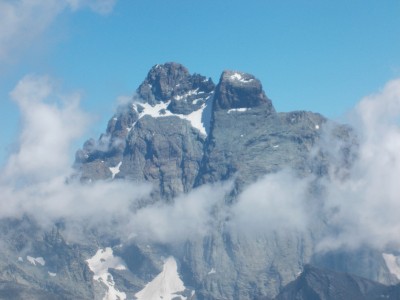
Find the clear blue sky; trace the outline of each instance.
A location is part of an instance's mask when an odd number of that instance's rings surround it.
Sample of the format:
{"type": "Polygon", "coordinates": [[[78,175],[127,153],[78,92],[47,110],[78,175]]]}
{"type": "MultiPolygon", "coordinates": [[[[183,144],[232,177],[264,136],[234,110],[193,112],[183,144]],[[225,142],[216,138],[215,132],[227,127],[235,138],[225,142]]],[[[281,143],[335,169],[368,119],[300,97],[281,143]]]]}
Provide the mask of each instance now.
{"type": "Polygon", "coordinates": [[[184,64],[190,71],[212,77],[216,83],[223,69],[233,69],[252,73],[262,81],[266,93],[272,100],[277,111],[306,110],[319,112],[331,118],[340,118],[362,97],[378,90],[389,80],[400,77],[400,0],[394,0],[269,0],[229,1],[205,0],[201,1],[179,0],[80,0],[42,0],[37,6],[18,0],[0,0],[0,84],[0,163],[11,148],[18,132],[19,117],[16,105],[10,100],[9,93],[25,74],[48,75],[58,80],[62,89],[68,92],[79,91],[82,95],[82,106],[88,111],[98,116],[99,120],[91,132],[96,135],[104,130],[105,123],[111,115],[117,96],[132,94],[154,64],[175,61],[184,64]],[[15,13],[15,18],[4,18],[11,10],[15,13]],[[101,3],[109,5],[104,8],[101,3]]]}

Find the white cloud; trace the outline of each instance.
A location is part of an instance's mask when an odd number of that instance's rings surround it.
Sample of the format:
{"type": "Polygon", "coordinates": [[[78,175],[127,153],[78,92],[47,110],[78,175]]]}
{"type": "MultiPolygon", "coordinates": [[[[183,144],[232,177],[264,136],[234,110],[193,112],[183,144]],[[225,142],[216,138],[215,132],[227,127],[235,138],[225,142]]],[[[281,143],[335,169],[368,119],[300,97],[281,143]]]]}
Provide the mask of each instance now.
{"type": "Polygon", "coordinates": [[[117,0],[66,0],[66,2],[70,5],[73,10],[79,9],[83,7],[88,7],[95,12],[99,13],[100,14],[108,14],[112,11],[115,4],[116,4],[117,0]]]}
{"type": "Polygon", "coordinates": [[[35,37],[41,34],[51,23],[63,8],[62,1],[52,0],[18,0],[12,1],[0,0],[0,62],[8,60],[13,52],[17,50],[21,47],[25,47],[31,43],[35,37]]]}
{"type": "Polygon", "coordinates": [[[15,58],[15,52],[19,53],[22,50],[27,51],[27,47],[36,41],[52,23],[61,12],[69,8],[75,10],[87,7],[97,13],[106,14],[111,12],[117,0],[0,0],[0,62],[5,62],[15,58]]]}
{"type": "Polygon", "coordinates": [[[68,169],[71,162],[71,146],[72,142],[80,137],[83,133],[88,124],[88,115],[81,111],[79,105],[79,95],[66,96],[58,95],[54,88],[54,84],[50,78],[34,76],[30,75],[23,78],[11,93],[12,98],[17,104],[20,110],[21,115],[22,129],[19,140],[19,150],[11,155],[6,165],[3,175],[4,180],[15,181],[19,181],[23,178],[25,182],[40,181],[50,179],[55,176],[68,169]]]}
{"type": "Polygon", "coordinates": [[[232,188],[231,182],[204,185],[186,194],[181,195],[174,199],[173,203],[158,202],[153,205],[142,208],[133,214],[130,222],[126,231],[141,239],[146,239],[153,241],[167,243],[172,243],[184,241],[190,238],[196,238],[204,236],[222,220],[224,219],[224,213],[227,213],[224,203],[226,195],[232,188]]]}
{"type": "Polygon", "coordinates": [[[308,186],[311,178],[301,180],[289,170],[285,170],[274,174],[270,174],[265,176],[256,182],[250,185],[239,195],[237,204],[233,205],[231,225],[234,230],[243,231],[246,235],[267,233],[284,230],[303,230],[306,228],[308,215],[305,209],[308,195],[308,186]]]}
{"type": "Polygon", "coordinates": [[[80,109],[78,95],[65,96],[59,93],[55,87],[55,82],[50,77],[29,75],[23,78],[11,93],[13,99],[17,104],[21,113],[21,131],[19,139],[19,149],[9,157],[4,169],[0,170],[0,189],[2,193],[0,197],[0,218],[9,217],[20,217],[27,213],[46,228],[52,227],[57,220],[64,220],[67,230],[66,234],[74,233],[70,237],[77,238],[80,230],[84,230],[85,226],[97,227],[101,230],[108,231],[114,222],[122,226],[128,223],[132,214],[131,206],[137,201],[147,197],[151,191],[151,186],[144,184],[134,184],[130,182],[114,181],[83,185],[73,180],[66,181],[73,173],[71,166],[72,162],[74,141],[81,137],[88,125],[90,117],[80,109]]]}
{"type": "Polygon", "coordinates": [[[398,215],[400,208],[400,187],[399,183],[400,171],[400,78],[388,83],[381,92],[362,99],[355,109],[353,114],[354,126],[359,134],[360,142],[358,157],[346,180],[335,178],[325,184],[328,194],[325,200],[327,212],[333,212],[329,221],[331,227],[335,229],[336,233],[329,236],[320,243],[319,248],[323,250],[344,246],[354,248],[367,244],[380,248],[392,245],[400,246],[400,239],[397,235],[400,231],[400,219],[398,215]]]}

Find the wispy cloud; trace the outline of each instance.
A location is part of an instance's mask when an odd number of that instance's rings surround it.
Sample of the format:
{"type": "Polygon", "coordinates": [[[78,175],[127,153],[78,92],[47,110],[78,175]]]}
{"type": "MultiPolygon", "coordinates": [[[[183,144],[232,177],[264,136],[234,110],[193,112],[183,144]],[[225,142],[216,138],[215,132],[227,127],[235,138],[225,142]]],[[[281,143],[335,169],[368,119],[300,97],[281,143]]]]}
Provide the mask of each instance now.
{"type": "Polygon", "coordinates": [[[108,14],[113,10],[115,3],[116,5],[117,0],[66,0],[66,1],[70,6],[73,10],[79,9],[84,7],[88,7],[95,12],[101,14],[108,14]]]}
{"type": "Polygon", "coordinates": [[[132,214],[132,218],[128,225],[130,229],[126,232],[133,232],[138,238],[157,242],[168,243],[172,243],[181,242],[189,239],[202,237],[210,233],[213,228],[217,228],[219,222],[224,221],[228,208],[224,206],[226,196],[232,188],[231,182],[212,184],[202,186],[194,190],[187,194],[183,194],[174,199],[173,203],[156,203],[141,209],[132,214]]]}
{"type": "Polygon", "coordinates": [[[344,246],[355,248],[366,244],[381,248],[391,245],[400,246],[400,241],[397,237],[400,230],[400,220],[398,216],[400,209],[400,187],[399,183],[400,171],[400,79],[389,82],[379,93],[366,97],[359,102],[352,115],[353,124],[359,135],[360,143],[358,157],[346,180],[335,178],[325,184],[328,196],[324,199],[327,210],[333,213],[329,221],[331,226],[335,228],[336,233],[328,236],[319,245],[319,249],[330,249],[344,246]]]}
{"type": "Polygon", "coordinates": [[[87,7],[97,13],[103,14],[107,14],[111,12],[117,0],[0,0],[0,63],[15,59],[14,54],[19,53],[33,43],[36,39],[42,35],[60,13],[67,9],[75,10],[87,7]]]}
{"type": "Polygon", "coordinates": [[[3,62],[9,59],[12,53],[21,47],[25,47],[28,45],[50,25],[54,19],[63,9],[62,1],[46,0],[21,0],[11,1],[1,0],[0,5],[0,62],[3,62]]]}
{"type": "Polygon", "coordinates": [[[29,182],[41,181],[58,175],[68,169],[71,162],[71,145],[73,141],[81,136],[88,124],[89,116],[82,111],[79,106],[79,95],[75,94],[65,96],[58,93],[55,88],[55,83],[48,77],[40,77],[31,75],[23,78],[11,93],[11,97],[18,106],[21,114],[22,129],[19,139],[19,150],[11,155],[6,165],[4,173],[4,178],[10,181],[20,180],[22,178],[29,182]]]}
{"type": "Polygon", "coordinates": [[[91,117],[80,109],[79,102],[79,94],[64,95],[58,91],[56,81],[48,77],[29,75],[22,79],[11,93],[12,98],[17,104],[21,113],[21,132],[19,138],[19,147],[9,158],[4,168],[0,170],[1,208],[0,217],[20,217],[26,214],[32,217],[44,227],[53,226],[56,221],[65,221],[67,227],[88,226],[110,228],[109,224],[116,222],[124,224],[130,220],[126,216],[131,214],[130,207],[137,201],[148,196],[152,188],[147,185],[113,181],[84,185],[72,180],[66,181],[73,173],[71,166],[72,162],[74,141],[82,136],[90,121],[91,117]]]}
{"type": "Polygon", "coordinates": [[[267,175],[247,187],[239,196],[237,202],[232,208],[231,228],[247,235],[258,235],[271,232],[285,230],[306,230],[309,216],[306,209],[306,200],[309,195],[308,190],[311,178],[300,179],[291,170],[285,170],[274,174],[267,175]]]}

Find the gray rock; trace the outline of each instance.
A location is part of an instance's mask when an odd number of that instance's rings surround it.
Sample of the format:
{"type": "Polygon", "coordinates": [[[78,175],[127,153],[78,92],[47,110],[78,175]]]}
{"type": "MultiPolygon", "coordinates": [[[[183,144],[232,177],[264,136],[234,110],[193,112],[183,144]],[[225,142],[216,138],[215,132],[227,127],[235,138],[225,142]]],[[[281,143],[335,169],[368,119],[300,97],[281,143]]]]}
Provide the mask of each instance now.
{"type": "Polygon", "coordinates": [[[215,97],[216,97],[215,106],[215,110],[226,109],[249,108],[265,105],[270,113],[275,112],[271,101],[266,96],[262,88],[260,81],[250,74],[232,71],[224,71],[216,88],[215,97]]]}
{"type": "Polygon", "coordinates": [[[343,299],[366,300],[389,299],[399,299],[400,295],[400,286],[395,286],[389,287],[357,276],[353,276],[348,274],[330,271],[325,269],[319,269],[309,265],[306,265],[303,273],[294,281],[286,286],[278,296],[273,299],[280,300],[290,300],[294,299],[305,300],[330,300],[343,299]]]}
{"type": "Polygon", "coordinates": [[[92,276],[79,247],[67,245],[62,237],[56,229],[51,232],[45,233],[30,219],[26,217],[20,220],[14,219],[1,219],[0,224],[0,233],[3,243],[1,247],[2,257],[0,261],[0,296],[10,299],[94,299],[92,276]]]}
{"type": "Polygon", "coordinates": [[[118,178],[125,178],[136,181],[147,181],[153,183],[159,194],[166,199],[171,199],[181,193],[190,191],[193,186],[195,178],[197,177],[203,155],[203,147],[204,139],[197,130],[193,129],[188,121],[175,117],[153,118],[148,115],[139,120],[131,134],[127,137],[127,146],[125,150],[118,178]]]}
{"type": "Polygon", "coordinates": [[[157,103],[171,101],[169,108],[169,110],[175,113],[187,114],[194,110],[189,108],[192,105],[201,105],[201,103],[197,103],[193,104],[193,100],[200,98],[199,95],[203,94],[207,95],[214,90],[214,85],[211,79],[197,74],[191,75],[185,67],[174,62],[161,65],[155,65],[149,72],[146,78],[137,90],[137,92],[142,101],[154,105],[157,103]],[[180,101],[183,95],[188,95],[191,97],[183,99],[185,101],[180,101]]]}

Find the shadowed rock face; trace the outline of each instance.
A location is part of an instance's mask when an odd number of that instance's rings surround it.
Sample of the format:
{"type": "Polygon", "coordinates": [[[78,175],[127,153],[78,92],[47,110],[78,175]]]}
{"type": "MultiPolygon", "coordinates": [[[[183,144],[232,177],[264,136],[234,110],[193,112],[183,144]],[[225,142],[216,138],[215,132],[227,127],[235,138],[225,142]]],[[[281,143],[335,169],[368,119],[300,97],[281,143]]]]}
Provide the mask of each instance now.
{"type": "Polygon", "coordinates": [[[44,299],[51,300],[59,300],[68,299],[63,295],[59,295],[55,293],[51,293],[43,290],[33,288],[20,284],[13,282],[0,282],[0,300],[22,300],[20,299],[28,300],[40,300],[44,299]]]}
{"type": "Polygon", "coordinates": [[[144,81],[139,87],[137,91],[140,97],[146,102],[150,104],[155,104],[158,102],[164,102],[173,96],[173,94],[179,91],[188,90],[191,86],[189,80],[191,76],[185,67],[176,63],[168,63],[164,65],[157,65],[152,68],[144,81]]]}
{"type": "Polygon", "coordinates": [[[400,286],[387,286],[356,276],[317,268],[307,265],[300,276],[294,281],[287,285],[274,300],[290,300],[294,299],[303,300],[332,300],[341,299],[364,300],[391,299],[400,299],[400,286]]]}
{"type": "Polygon", "coordinates": [[[178,114],[188,114],[194,110],[200,108],[204,101],[210,94],[214,90],[215,86],[211,79],[197,74],[191,75],[185,67],[179,64],[173,62],[162,65],[157,65],[152,68],[144,81],[137,90],[137,93],[141,100],[152,105],[162,102],[170,101],[168,108],[171,112],[178,114]]]}
{"type": "Polygon", "coordinates": [[[262,88],[261,82],[252,75],[246,73],[233,71],[224,71],[221,76],[215,92],[216,99],[215,108],[216,110],[225,109],[233,109],[257,107],[263,105],[267,108],[270,113],[275,113],[271,100],[269,100],[266,96],[262,88]]]}
{"type": "MultiPolygon", "coordinates": [[[[0,269],[0,299],[30,300],[49,299],[93,299],[95,294],[92,279],[92,275],[85,261],[85,253],[90,248],[96,249],[95,245],[88,248],[68,245],[58,230],[43,233],[34,221],[25,217],[21,219],[0,219],[1,248],[0,269]],[[39,264],[31,259],[39,257],[43,259],[39,264]]],[[[87,236],[88,242],[91,237],[87,236]]]]}

